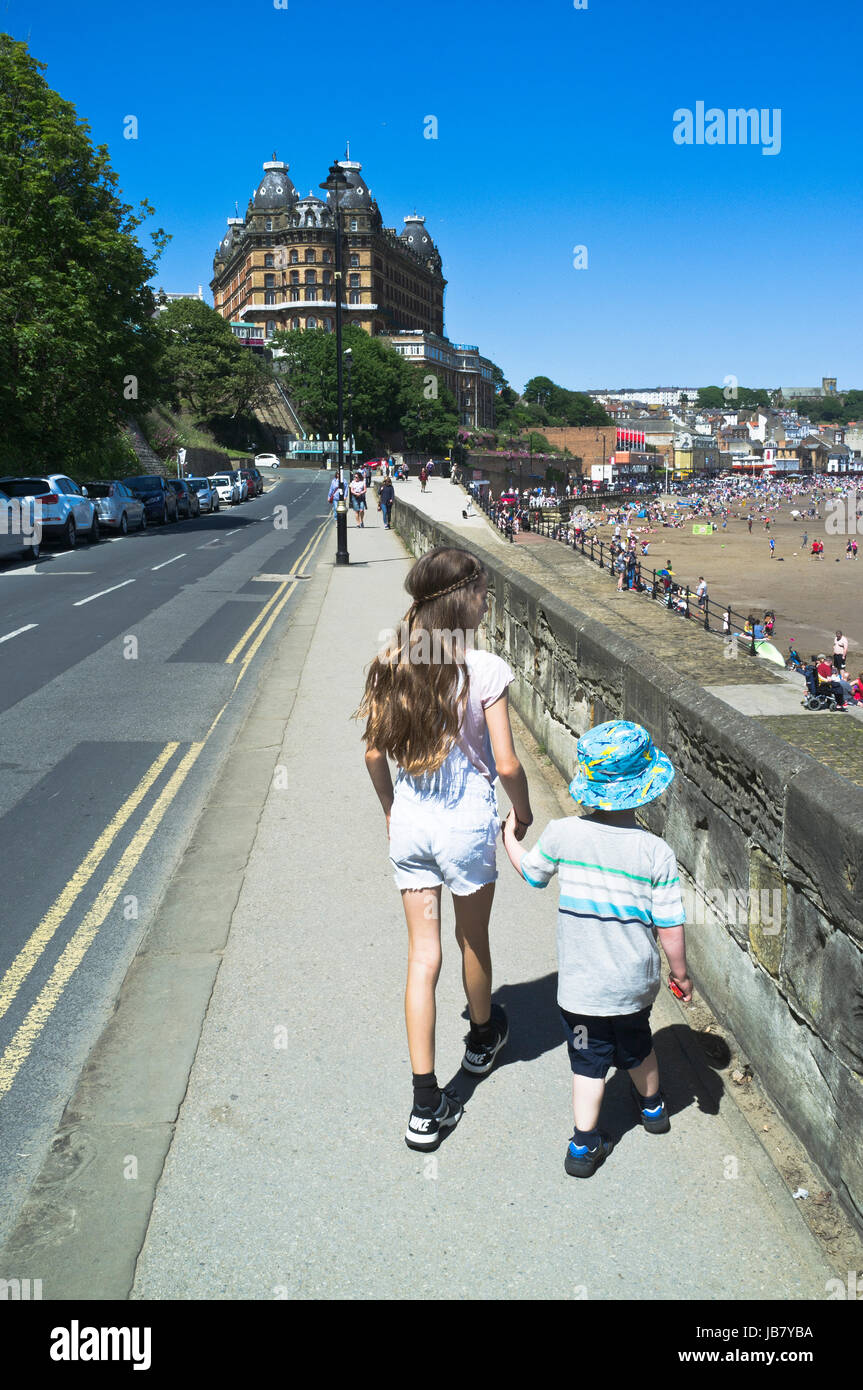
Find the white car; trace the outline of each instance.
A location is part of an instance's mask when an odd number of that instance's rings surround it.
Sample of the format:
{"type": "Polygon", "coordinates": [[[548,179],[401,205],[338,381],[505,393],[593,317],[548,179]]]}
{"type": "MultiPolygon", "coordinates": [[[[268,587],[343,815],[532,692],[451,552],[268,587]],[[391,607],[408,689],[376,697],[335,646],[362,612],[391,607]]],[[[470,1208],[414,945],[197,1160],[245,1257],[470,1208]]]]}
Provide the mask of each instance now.
{"type": "Polygon", "coordinates": [[[217,493],[220,503],[237,505],[240,500],[240,487],[229,475],[215,475],[208,480],[217,493]]]}
{"type": "Polygon", "coordinates": [[[79,486],[65,475],[44,475],[0,478],[0,490],[9,498],[34,498],[38,505],[37,513],[43,539],[61,539],[68,548],[74,548],[79,535],[85,535],[90,543],[97,543],[100,538],[100,524],[96,505],[79,486]]]}
{"type": "Polygon", "coordinates": [[[278,468],[281,466],[279,458],[275,454],[269,453],[255,455],[254,463],[255,467],[259,469],[263,467],[270,468],[278,468]]]}

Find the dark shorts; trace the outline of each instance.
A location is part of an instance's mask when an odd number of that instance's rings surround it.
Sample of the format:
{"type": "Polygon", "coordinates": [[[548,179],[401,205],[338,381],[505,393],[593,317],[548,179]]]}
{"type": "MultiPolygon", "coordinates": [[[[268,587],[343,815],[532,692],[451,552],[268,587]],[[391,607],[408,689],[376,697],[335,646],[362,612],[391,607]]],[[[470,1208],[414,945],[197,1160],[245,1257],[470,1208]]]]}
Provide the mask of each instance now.
{"type": "Polygon", "coordinates": [[[635,1013],[620,1016],[602,1017],[572,1014],[560,1008],[560,1013],[566,1039],[572,1073],[588,1077],[603,1079],[611,1067],[628,1071],[638,1067],[649,1055],[653,1046],[649,1020],[651,1009],[648,1007],[635,1013]]]}

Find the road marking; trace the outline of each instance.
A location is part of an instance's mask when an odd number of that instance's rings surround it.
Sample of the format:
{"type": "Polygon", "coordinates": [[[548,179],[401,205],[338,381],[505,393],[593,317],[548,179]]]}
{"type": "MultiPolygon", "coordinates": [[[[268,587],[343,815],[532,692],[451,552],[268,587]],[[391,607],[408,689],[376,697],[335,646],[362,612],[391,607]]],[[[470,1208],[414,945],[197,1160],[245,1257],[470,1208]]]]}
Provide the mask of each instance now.
{"type": "Polygon", "coordinates": [[[237,528],[225,534],[226,537],[235,534],[237,534],[241,528],[237,528]]]}
{"type": "MultiPolygon", "coordinates": [[[[201,742],[191,745],[101,890],[91,908],[67,944],[39,995],[0,1058],[0,1101],[8,1093],[67,985],[127,883],[169,808],[229,705],[230,695],[215,717],[201,742]]],[[[49,912],[48,917],[57,909],[57,915],[45,939],[49,941],[86,882],[82,877],[89,865],[88,879],[99,861],[93,859],[98,847],[104,843],[101,858],[120,827],[119,819],[128,806],[126,820],[145,792],[144,784],[152,785],[157,764],[171,756],[179,745],[175,743],[167,746],[109,827],[96,843],[81,868],[49,912]],[[64,912],[57,907],[73,889],[81,879],[64,912]]],[[[293,590],[293,584],[245,657],[234,687],[235,691],[264,638],[293,590]]],[[[7,981],[20,962],[25,979],[44,947],[44,943],[34,952],[32,964],[20,959],[31,949],[32,937],[0,983],[0,1004],[3,1000],[7,981]]],[[[309,545],[316,548],[326,528],[322,527],[309,545]]],[[[21,984],[19,980],[8,996],[10,1003],[21,984]]],[[[36,931],[42,931],[47,917],[36,931]]]]}
{"type": "Polygon", "coordinates": [[[37,627],[38,625],[34,623],[31,623],[7,634],[1,637],[0,638],[0,643],[8,641],[21,634],[37,627]]]}
{"type": "Polygon", "coordinates": [[[222,542],[220,538],[217,538],[196,548],[207,548],[212,546],[221,544],[222,542]]]}
{"type": "Polygon", "coordinates": [[[22,984],[34,967],[48,944],[98,867],[117,835],[143,800],[180,745],[177,741],[166,745],[94,844],[81,864],[22,948],[0,981],[0,1019],[4,1016],[22,984]]]}
{"type": "MultiPolygon", "coordinates": [[[[295,577],[292,583],[260,632],[250,647],[243,660],[234,689],[239,684],[261,644],[295,589],[298,581],[295,577]]],[[[308,554],[309,562],[328,527],[324,522],[293,568],[297,569],[303,562],[308,554]]],[[[279,597],[277,592],[274,598],[279,597]]]]}
{"type": "MultiPolygon", "coordinates": [[[[289,582],[293,580],[295,585],[295,574],[305,559],[311,546],[320,536],[324,528],[320,528],[318,534],[310,540],[289,573],[264,606],[257,618],[253,621],[238,641],[227,657],[225,664],[233,664],[247,643],[273,607],[282,597],[289,582]]],[[[258,650],[256,645],[253,650],[258,650]]]]}
{"type": "Polygon", "coordinates": [[[73,606],[82,606],[88,603],[137,581],[134,579],[130,579],[117,585],[76,602],[73,606]]]}
{"type": "Polygon", "coordinates": [[[185,558],[186,552],[184,552],[158,565],[151,568],[151,572],[154,572],[173,563],[181,558],[185,558]]]}

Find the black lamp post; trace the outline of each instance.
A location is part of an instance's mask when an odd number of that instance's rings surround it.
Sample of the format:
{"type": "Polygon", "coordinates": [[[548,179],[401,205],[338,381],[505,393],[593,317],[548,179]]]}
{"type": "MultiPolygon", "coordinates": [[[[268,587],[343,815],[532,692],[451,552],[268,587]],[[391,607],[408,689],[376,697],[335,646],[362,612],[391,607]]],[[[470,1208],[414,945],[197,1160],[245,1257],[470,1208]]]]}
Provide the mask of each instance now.
{"type": "MultiPolygon", "coordinates": [[[[337,368],[338,471],[340,487],[343,483],[343,376],[341,311],[342,307],[342,236],[340,200],[343,191],[348,185],[347,177],[337,161],[329,169],[327,180],[319,185],[332,195],[332,204],[334,223],[335,256],[334,285],[337,368]]],[[[349,556],[347,544],[347,506],[345,497],[341,496],[337,504],[337,540],[336,565],[349,564],[349,556]]]]}
{"type": "Polygon", "coordinates": [[[352,413],[352,386],[351,379],[352,357],[352,348],[346,348],[343,354],[347,370],[348,428],[349,458],[349,472],[353,473],[354,454],[352,413]]]}

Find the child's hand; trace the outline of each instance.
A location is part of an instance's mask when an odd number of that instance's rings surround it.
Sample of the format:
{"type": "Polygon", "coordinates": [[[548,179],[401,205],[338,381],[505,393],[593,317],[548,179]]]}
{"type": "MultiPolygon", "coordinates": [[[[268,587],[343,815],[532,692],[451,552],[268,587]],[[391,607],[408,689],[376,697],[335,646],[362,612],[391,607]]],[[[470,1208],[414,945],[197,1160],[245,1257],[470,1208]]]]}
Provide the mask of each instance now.
{"type": "Polygon", "coordinates": [[[693,982],[687,973],[679,976],[670,973],[670,977],[678,987],[682,993],[682,998],[681,1002],[689,1003],[692,999],[693,989],[693,982]]]}

